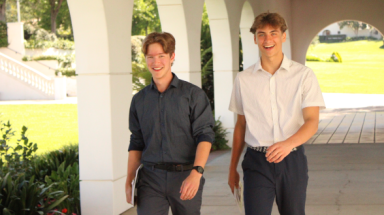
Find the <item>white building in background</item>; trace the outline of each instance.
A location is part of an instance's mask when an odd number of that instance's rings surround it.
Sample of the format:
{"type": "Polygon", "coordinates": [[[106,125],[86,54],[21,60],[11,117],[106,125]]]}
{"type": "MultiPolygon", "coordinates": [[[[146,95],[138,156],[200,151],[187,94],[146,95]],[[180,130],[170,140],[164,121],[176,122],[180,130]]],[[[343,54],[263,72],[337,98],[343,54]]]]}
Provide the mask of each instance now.
{"type": "Polygon", "coordinates": [[[318,36],[338,35],[345,35],[348,37],[373,37],[377,39],[382,39],[383,37],[381,33],[375,28],[369,28],[362,30],[363,29],[359,29],[357,34],[356,36],[356,32],[351,28],[352,27],[346,26],[341,29],[337,22],[328,26],[321,30],[318,34],[318,36]]]}

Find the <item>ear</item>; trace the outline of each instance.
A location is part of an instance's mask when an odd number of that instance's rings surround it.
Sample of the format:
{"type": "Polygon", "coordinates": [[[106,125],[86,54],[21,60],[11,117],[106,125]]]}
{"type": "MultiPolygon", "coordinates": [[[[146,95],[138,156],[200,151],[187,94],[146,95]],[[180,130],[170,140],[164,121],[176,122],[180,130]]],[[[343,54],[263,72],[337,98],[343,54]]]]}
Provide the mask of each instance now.
{"type": "Polygon", "coordinates": [[[170,58],[171,62],[172,63],[173,63],[175,59],[175,54],[174,52],[171,56],[171,60],[170,58]]]}
{"type": "Polygon", "coordinates": [[[255,33],[254,36],[254,42],[257,46],[257,38],[255,33]]]}
{"type": "Polygon", "coordinates": [[[286,40],[286,32],[284,32],[282,36],[282,42],[284,43],[286,40]]]}

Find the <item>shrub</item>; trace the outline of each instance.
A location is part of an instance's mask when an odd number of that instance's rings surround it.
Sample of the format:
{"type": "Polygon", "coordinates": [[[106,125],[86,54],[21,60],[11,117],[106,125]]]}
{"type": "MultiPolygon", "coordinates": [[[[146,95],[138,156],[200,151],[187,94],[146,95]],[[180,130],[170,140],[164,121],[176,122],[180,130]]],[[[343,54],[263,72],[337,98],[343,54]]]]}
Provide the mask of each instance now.
{"type": "Polygon", "coordinates": [[[68,196],[64,195],[64,191],[50,191],[57,184],[53,183],[48,186],[44,184],[38,182],[34,182],[34,176],[29,181],[25,179],[24,173],[13,180],[9,173],[4,176],[5,177],[0,177],[0,183],[1,187],[0,194],[0,210],[2,214],[17,215],[30,215],[45,214],[49,212],[53,213],[57,211],[52,210],[63,202],[68,196]]]}
{"type": "Polygon", "coordinates": [[[54,48],[68,50],[74,50],[75,48],[75,43],[72,41],[65,39],[58,39],[58,41],[57,39],[53,45],[54,48]]]}
{"type": "Polygon", "coordinates": [[[53,41],[47,40],[28,39],[24,41],[24,45],[26,49],[47,49],[53,47],[58,49],[69,50],[74,50],[75,48],[75,43],[72,41],[61,39],[57,39],[53,41]]]}
{"type": "Polygon", "coordinates": [[[342,60],[341,55],[337,52],[333,52],[330,58],[334,61],[332,62],[337,62],[342,63],[342,60]]]}
{"type": "Polygon", "coordinates": [[[307,55],[306,57],[306,61],[318,61],[318,62],[322,61],[320,58],[315,55],[307,55]]]}
{"type": "Polygon", "coordinates": [[[213,130],[215,133],[215,141],[212,145],[212,150],[228,149],[231,148],[227,145],[228,141],[226,138],[226,136],[228,133],[224,127],[223,129],[222,123],[219,117],[219,119],[215,121],[215,127],[214,125],[213,130]]]}
{"type": "Polygon", "coordinates": [[[76,71],[74,68],[60,68],[55,71],[55,75],[57,76],[60,71],[62,75],[68,77],[77,76],[76,71]]]}
{"type": "Polygon", "coordinates": [[[32,160],[36,151],[38,148],[36,143],[29,142],[29,139],[26,137],[27,127],[23,126],[21,133],[21,138],[17,140],[16,144],[11,144],[10,141],[15,136],[15,132],[12,128],[10,121],[3,123],[0,120],[0,129],[1,135],[0,144],[0,176],[4,176],[6,174],[11,174],[11,177],[15,177],[20,174],[25,173],[29,170],[30,163],[32,160]],[[16,145],[12,146],[11,145],[16,145]]]}
{"type": "Polygon", "coordinates": [[[50,41],[41,40],[37,40],[29,39],[31,40],[26,40],[24,41],[24,45],[26,49],[46,49],[52,47],[54,42],[50,41]]]}
{"type": "Polygon", "coordinates": [[[79,175],[79,169],[78,162],[76,162],[71,165],[67,165],[67,161],[63,161],[56,171],[52,171],[51,175],[45,177],[45,181],[47,185],[57,184],[57,189],[62,190],[68,195],[68,198],[63,201],[60,205],[60,208],[65,208],[68,210],[68,214],[74,213],[79,214],[81,213],[80,206],[80,197],[79,182],[80,184],[79,175]]]}
{"type": "Polygon", "coordinates": [[[78,165],[79,161],[78,145],[67,146],[60,150],[53,151],[44,155],[37,157],[35,153],[37,149],[37,144],[31,143],[26,136],[27,128],[23,125],[21,133],[21,138],[17,140],[16,144],[9,141],[14,140],[15,132],[12,127],[10,122],[4,123],[0,121],[0,130],[1,134],[0,139],[0,183],[1,187],[0,194],[0,214],[23,215],[33,215],[51,213],[57,213],[56,209],[64,209],[80,215],[79,171],[78,165]]]}
{"type": "Polygon", "coordinates": [[[74,165],[75,163],[79,163],[78,145],[70,145],[66,146],[59,150],[55,150],[43,155],[39,156],[35,158],[31,165],[32,174],[36,177],[37,180],[41,181],[45,181],[45,177],[52,174],[52,171],[57,171],[64,162],[64,169],[71,165],[74,165]]]}
{"type": "Polygon", "coordinates": [[[32,61],[47,60],[57,60],[58,57],[53,55],[38,55],[36,56],[23,56],[22,60],[25,61],[32,61]]]}
{"type": "Polygon", "coordinates": [[[5,22],[1,22],[0,20],[0,47],[7,47],[8,45],[7,30],[7,24],[5,22]]]}

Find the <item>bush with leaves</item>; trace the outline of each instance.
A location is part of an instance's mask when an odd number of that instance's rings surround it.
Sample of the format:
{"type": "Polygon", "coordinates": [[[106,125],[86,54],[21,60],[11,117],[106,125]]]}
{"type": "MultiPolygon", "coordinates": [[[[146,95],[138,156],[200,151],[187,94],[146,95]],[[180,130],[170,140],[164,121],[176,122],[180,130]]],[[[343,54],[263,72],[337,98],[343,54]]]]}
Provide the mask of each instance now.
{"type": "Polygon", "coordinates": [[[330,58],[331,58],[333,62],[337,62],[342,63],[342,59],[340,54],[337,52],[333,52],[330,58]]]}
{"type": "Polygon", "coordinates": [[[228,149],[231,148],[227,145],[228,141],[226,138],[226,136],[228,133],[224,127],[223,128],[222,123],[219,117],[219,119],[215,121],[215,127],[214,125],[213,130],[215,133],[215,141],[212,146],[212,150],[228,149]]]}
{"type": "Polygon", "coordinates": [[[4,22],[0,21],[0,47],[7,47],[8,45],[7,28],[7,24],[4,22]]]}
{"type": "Polygon", "coordinates": [[[65,195],[63,191],[53,191],[53,187],[55,187],[57,183],[53,183],[47,186],[43,183],[36,182],[32,176],[30,180],[26,180],[25,176],[26,175],[22,174],[13,179],[9,172],[4,177],[0,177],[0,184],[1,188],[0,193],[0,213],[4,215],[40,215],[50,213],[54,213],[58,211],[53,210],[64,201],[69,196],[65,195]]]}
{"type": "Polygon", "coordinates": [[[13,177],[14,177],[20,174],[28,172],[30,165],[35,153],[38,148],[36,143],[29,142],[29,140],[26,136],[27,128],[23,125],[21,133],[21,138],[17,140],[16,145],[10,143],[11,139],[15,136],[15,132],[12,128],[10,121],[4,123],[0,121],[0,130],[1,134],[0,143],[0,155],[1,153],[0,162],[0,176],[3,176],[8,173],[13,177]]]}
{"type": "Polygon", "coordinates": [[[73,145],[67,146],[61,149],[36,157],[37,143],[31,143],[26,136],[27,129],[24,125],[21,132],[21,138],[16,141],[16,143],[12,143],[16,132],[13,130],[10,122],[3,123],[0,119],[0,130],[1,134],[0,141],[0,151],[1,155],[0,160],[0,182],[1,186],[0,195],[0,214],[34,215],[50,213],[58,213],[55,209],[63,209],[72,213],[80,214],[79,171],[79,160],[78,145],[73,145]]]}

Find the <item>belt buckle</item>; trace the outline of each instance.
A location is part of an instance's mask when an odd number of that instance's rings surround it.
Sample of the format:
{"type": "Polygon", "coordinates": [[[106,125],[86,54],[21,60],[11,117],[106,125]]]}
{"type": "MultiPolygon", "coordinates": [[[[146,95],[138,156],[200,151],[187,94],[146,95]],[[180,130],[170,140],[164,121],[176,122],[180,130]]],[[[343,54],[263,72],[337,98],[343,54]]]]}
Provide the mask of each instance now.
{"type": "Polygon", "coordinates": [[[179,164],[180,165],[175,165],[175,169],[176,171],[180,171],[183,172],[184,170],[183,169],[183,165],[179,164]]]}

